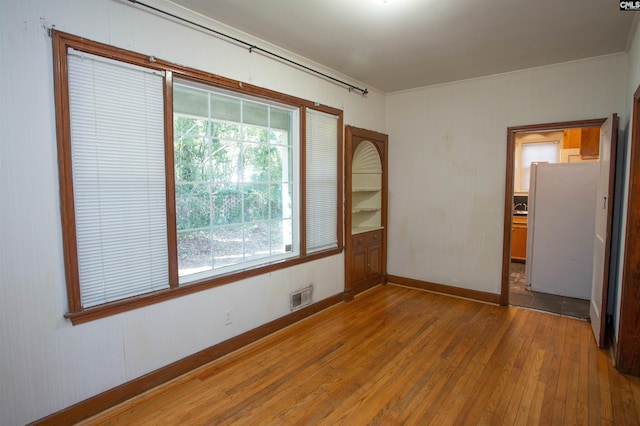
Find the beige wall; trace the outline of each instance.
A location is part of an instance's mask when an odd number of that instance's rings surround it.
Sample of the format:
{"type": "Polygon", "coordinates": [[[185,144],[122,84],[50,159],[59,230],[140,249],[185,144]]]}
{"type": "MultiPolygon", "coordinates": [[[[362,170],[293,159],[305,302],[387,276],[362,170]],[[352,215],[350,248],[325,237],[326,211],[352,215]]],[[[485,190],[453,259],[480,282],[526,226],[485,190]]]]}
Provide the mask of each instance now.
{"type": "Polygon", "coordinates": [[[614,111],[625,117],[627,57],[624,53],[602,57],[390,94],[387,100],[387,126],[389,133],[389,217],[388,270],[390,274],[426,281],[496,294],[500,293],[502,260],[507,128],[515,126],[608,117],[614,111]]]}

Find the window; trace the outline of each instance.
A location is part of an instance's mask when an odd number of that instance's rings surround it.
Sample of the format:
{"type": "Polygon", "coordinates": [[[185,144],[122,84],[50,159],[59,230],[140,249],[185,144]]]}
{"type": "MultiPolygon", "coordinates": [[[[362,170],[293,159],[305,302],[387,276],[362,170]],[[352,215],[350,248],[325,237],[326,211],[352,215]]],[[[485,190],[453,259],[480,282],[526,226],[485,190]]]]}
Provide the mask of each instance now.
{"type": "Polygon", "coordinates": [[[338,225],[338,215],[333,197],[338,191],[338,145],[334,142],[338,129],[338,117],[324,113],[308,109],[306,127],[307,132],[306,157],[307,233],[307,253],[338,247],[338,238],[334,231],[338,225]]]}
{"type": "Polygon", "coordinates": [[[270,261],[287,258],[298,254],[298,200],[294,189],[298,187],[299,175],[296,159],[299,137],[293,124],[299,122],[297,109],[278,104],[264,102],[199,85],[176,80],[174,87],[174,154],[178,256],[180,283],[189,282],[220,273],[242,269],[270,261]]]}
{"type": "Polygon", "coordinates": [[[165,197],[163,111],[163,76],[151,70],[109,60],[96,56],[70,50],[68,58],[74,198],[80,290],[83,307],[89,307],[142,293],[169,287],[167,260],[167,230],[164,203],[165,197]]]}
{"type": "Polygon", "coordinates": [[[69,309],[68,316],[74,324],[341,252],[342,240],[340,158],[342,154],[342,111],[261,88],[246,87],[234,81],[54,31],[54,63],[61,200],[69,309]]]}
{"type": "Polygon", "coordinates": [[[529,193],[531,163],[536,162],[543,162],[556,163],[559,161],[560,149],[559,141],[552,141],[548,142],[538,142],[516,143],[515,162],[515,193],[529,193]]]}

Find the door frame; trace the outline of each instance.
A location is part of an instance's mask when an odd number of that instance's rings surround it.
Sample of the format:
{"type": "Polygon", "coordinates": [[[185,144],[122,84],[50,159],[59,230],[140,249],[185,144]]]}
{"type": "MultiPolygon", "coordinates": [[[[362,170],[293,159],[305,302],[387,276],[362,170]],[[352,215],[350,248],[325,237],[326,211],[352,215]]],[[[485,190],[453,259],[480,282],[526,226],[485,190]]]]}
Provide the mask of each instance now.
{"type": "Polygon", "coordinates": [[[622,273],[620,288],[621,295],[619,308],[618,337],[615,347],[615,359],[616,367],[620,372],[637,376],[640,376],[640,348],[638,344],[640,336],[640,195],[640,85],[634,93],[631,123],[632,127],[630,143],[629,174],[625,239],[622,273]]]}
{"type": "MultiPolygon", "coordinates": [[[[513,215],[513,208],[515,161],[515,137],[517,133],[542,132],[554,131],[572,128],[591,127],[600,127],[606,120],[606,118],[561,122],[548,123],[508,127],[507,132],[505,192],[504,209],[503,239],[502,277],[500,299],[500,304],[506,307],[509,303],[509,288],[511,248],[512,227],[513,215]]],[[[615,178],[610,175],[610,179],[615,178]]]]}

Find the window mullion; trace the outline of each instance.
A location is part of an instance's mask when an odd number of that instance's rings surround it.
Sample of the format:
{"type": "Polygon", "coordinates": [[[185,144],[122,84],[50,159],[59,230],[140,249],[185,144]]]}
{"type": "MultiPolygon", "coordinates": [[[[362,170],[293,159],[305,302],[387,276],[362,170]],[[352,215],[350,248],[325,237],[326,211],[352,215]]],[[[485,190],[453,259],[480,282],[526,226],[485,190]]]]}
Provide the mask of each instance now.
{"type": "MultiPolygon", "coordinates": [[[[211,256],[211,264],[210,262],[211,269],[215,269],[215,250],[213,237],[214,233],[214,228],[215,208],[213,196],[213,189],[211,180],[207,177],[206,183],[207,191],[209,195],[208,199],[209,203],[209,215],[208,238],[211,256]]],[[[211,107],[212,98],[211,93],[207,93],[207,143],[209,148],[213,142],[213,121],[211,107]]],[[[213,159],[209,157],[209,162],[213,162],[213,159]]],[[[213,155],[212,151],[211,155],[213,155]]]]}
{"type": "Polygon", "coordinates": [[[165,140],[166,197],[167,223],[169,284],[171,289],[179,287],[178,268],[177,235],[176,220],[175,174],[174,163],[174,147],[173,112],[173,73],[167,70],[165,74],[164,95],[164,104],[165,116],[164,120],[165,140]]]}
{"type": "Polygon", "coordinates": [[[308,131],[308,125],[309,125],[307,116],[308,112],[307,108],[300,108],[300,118],[299,122],[300,134],[299,156],[300,172],[300,184],[299,188],[300,200],[300,226],[299,230],[300,250],[301,254],[307,254],[307,216],[308,218],[307,211],[308,206],[307,199],[307,151],[309,142],[308,131]]]}

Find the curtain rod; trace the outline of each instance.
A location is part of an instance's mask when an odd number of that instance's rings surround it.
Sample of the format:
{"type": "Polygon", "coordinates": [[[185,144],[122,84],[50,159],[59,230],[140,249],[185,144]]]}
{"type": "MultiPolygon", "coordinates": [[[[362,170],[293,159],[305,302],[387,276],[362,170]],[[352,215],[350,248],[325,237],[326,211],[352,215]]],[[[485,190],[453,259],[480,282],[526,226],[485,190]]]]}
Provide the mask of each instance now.
{"type": "Polygon", "coordinates": [[[162,14],[205,30],[244,46],[247,47],[249,52],[258,51],[271,57],[290,64],[308,71],[327,79],[347,87],[349,91],[359,92],[363,96],[368,94],[368,88],[361,88],[302,64],[248,42],[214,29],[166,11],[151,5],[135,0],[126,0],[131,3],[142,6],[162,14]]]}

